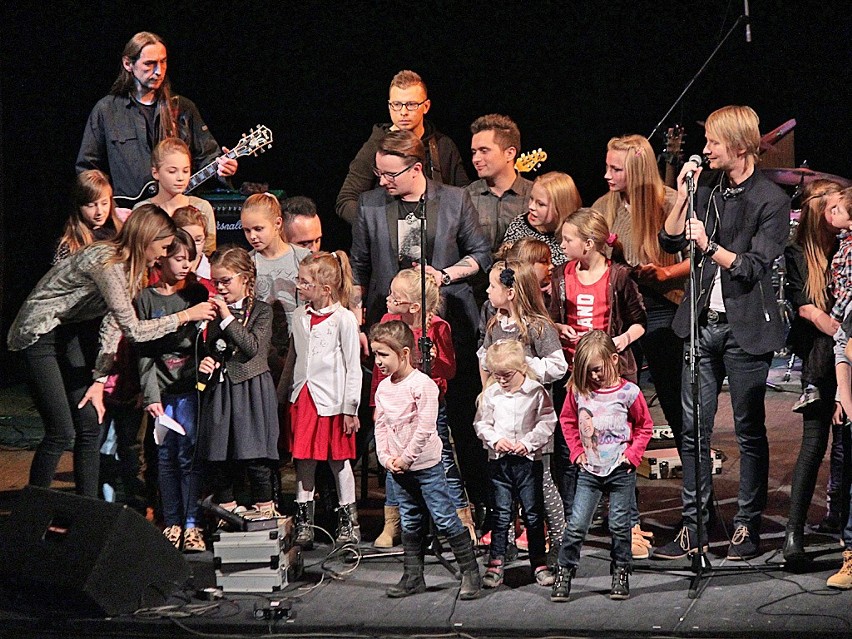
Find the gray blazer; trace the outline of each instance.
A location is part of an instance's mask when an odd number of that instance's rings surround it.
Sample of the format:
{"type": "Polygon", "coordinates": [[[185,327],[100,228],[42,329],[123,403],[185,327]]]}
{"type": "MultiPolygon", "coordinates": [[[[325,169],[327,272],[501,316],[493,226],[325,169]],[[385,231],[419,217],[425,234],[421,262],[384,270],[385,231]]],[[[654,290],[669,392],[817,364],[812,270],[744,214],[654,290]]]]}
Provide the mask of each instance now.
{"type": "Polygon", "coordinates": [[[218,321],[210,322],[206,344],[208,352],[212,353],[214,342],[223,336],[228,346],[226,364],[228,375],[233,383],[240,383],[269,370],[267,356],[269,351],[272,329],[272,307],[263,301],[255,300],[254,307],[245,326],[238,320],[231,321],[224,331],[220,330],[218,321]]]}
{"type": "MultiPolygon", "coordinates": [[[[394,198],[380,188],[363,193],[360,197],[358,214],[353,231],[351,262],[355,284],[366,287],[365,312],[368,325],[378,322],[386,310],[386,298],[392,279],[398,272],[398,242],[397,209],[394,198]]],[[[472,256],[483,272],[489,268],[492,260],[489,241],[481,229],[477,212],[467,191],[463,188],[437,183],[427,179],[426,201],[427,239],[426,253],[429,265],[440,271],[455,264],[464,256],[472,256]]],[[[445,306],[443,314],[455,331],[460,330],[474,334],[478,323],[478,312],[470,285],[463,280],[441,288],[445,306]]]]}

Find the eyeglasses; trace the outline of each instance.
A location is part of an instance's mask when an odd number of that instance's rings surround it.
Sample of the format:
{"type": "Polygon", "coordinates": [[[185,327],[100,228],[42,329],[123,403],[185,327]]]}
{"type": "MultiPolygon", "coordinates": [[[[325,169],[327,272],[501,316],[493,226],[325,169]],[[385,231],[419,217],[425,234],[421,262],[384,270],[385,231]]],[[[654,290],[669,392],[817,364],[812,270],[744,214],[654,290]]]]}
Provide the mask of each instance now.
{"type": "Polygon", "coordinates": [[[316,283],[307,281],[301,278],[296,278],[296,285],[297,287],[310,289],[315,287],[316,283]]]}
{"type": "Polygon", "coordinates": [[[395,173],[380,171],[375,165],[372,170],[375,176],[380,179],[383,178],[387,179],[389,181],[394,181],[398,177],[408,171],[419,162],[414,162],[405,168],[395,173]]]}
{"type": "Polygon", "coordinates": [[[234,279],[243,274],[237,274],[239,275],[220,278],[221,279],[211,278],[212,283],[216,288],[220,285],[228,287],[234,279]]]}
{"type": "Polygon", "coordinates": [[[392,101],[388,101],[388,106],[394,111],[401,111],[404,106],[408,111],[415,111],[419,109],[428,99],[424,99],[423,101],[419,102],[412,101],[406,102],[392,101]]]}
{"type": "Polygon", "coordinates": [[[511,380],[519,371],[515,370],[509,371],[492,372],[492,376],[499,382],[506,382],[511,380]]]}
{"type": "Polygon", "coordinates": [[[395,298],[392,291],[389,291],[387,297],[387,301],[394,305],[398,306],[403,305],[410,305],[414,303],[406,300],[400,300],[395,298]]]}

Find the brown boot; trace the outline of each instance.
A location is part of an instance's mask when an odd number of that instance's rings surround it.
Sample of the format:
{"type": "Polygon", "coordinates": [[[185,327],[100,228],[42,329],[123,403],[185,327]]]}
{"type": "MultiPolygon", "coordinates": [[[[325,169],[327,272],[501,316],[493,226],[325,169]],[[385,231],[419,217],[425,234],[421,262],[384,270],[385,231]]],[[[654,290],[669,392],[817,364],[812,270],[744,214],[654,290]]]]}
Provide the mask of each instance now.
{"type": "Polygon", "coordinates": [[[377,548],[391,548],[399,544],[401,540],[401,528],[399,506],[384,506],[384,527],[382,532],[375,541],[373,545],[377,548]]]}
{"type": "Polygon", "coordinates": [[[852,550],[845,550],[843,553],[843,565],[837,573],[828,578],[826,585],[829,587],[841,589],[852,589],[852,550]]]}
{"type": "Polygon", "coordinates": [[[477,538],[470,504],[466,507],[461,509],[457,509],[457,514],[462,523],[468,531],[474,546],[477,544],[477,538]]]}

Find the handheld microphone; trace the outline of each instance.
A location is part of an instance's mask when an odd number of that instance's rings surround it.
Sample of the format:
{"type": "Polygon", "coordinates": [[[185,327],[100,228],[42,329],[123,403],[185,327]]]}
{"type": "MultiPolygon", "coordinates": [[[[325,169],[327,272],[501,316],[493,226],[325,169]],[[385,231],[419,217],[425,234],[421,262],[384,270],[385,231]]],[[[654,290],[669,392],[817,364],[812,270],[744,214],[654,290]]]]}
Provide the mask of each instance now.
{"type": "Polygon", "coordinates": [[[686,173],[686,179],[692,179],[695,173],[706,161],[704,157],[696,154],[691,156],[688,160],[688,162],[693,163],[697,165],[696,169],[691,170],[686,173]]]}
{"type": "MultiPolygon", "coordinates": [[[[224,339],[218,338],[214,344],[214,355],[212,356],[215,361],[221,364],[223,356],[227,348],[227,344],[224,339]]],[[[199,380],[196,384],[196,389],[200,392],[204,392],[217,373],[221,369],[217,367],[208,375],[206,380],[199,380]]]]}
{"type": "Polygon", "coordinates": [[[751,32],[750,21],[749,0],[744,0],[744,14],[746,23],[745,26],[745,35],[747,44],[752,42],[751,32]]]}
{"type": "Polygon", "coordinates": [[[203,320],[196,322],[196,326],[197,332],[201,333],[201,332],[205,331],[208,325],[209,321],[210,320],[203,320]]]}

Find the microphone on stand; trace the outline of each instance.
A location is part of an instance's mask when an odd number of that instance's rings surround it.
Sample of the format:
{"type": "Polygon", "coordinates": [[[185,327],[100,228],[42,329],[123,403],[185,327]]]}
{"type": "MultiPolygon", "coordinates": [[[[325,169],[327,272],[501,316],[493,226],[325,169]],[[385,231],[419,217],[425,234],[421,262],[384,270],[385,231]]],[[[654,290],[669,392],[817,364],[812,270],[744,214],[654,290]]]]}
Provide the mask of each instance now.
{"type": "Polygon", "coordinates": [[[696,169],[691,170],[687,172],[685,177],[688,179],[692,179],[696,171],[700,168],[706,163],[706,159],[702,156],[696,154],[691,156],[688,160],[688,162],[696,164],[696,169]]]}
{"type": "Polygon", "coordinates": [[[744,0],[744,14],[746,23],[745,26],[745,35],[747,44],[752,42],[750,22],[749,0],[744,0]]]}

